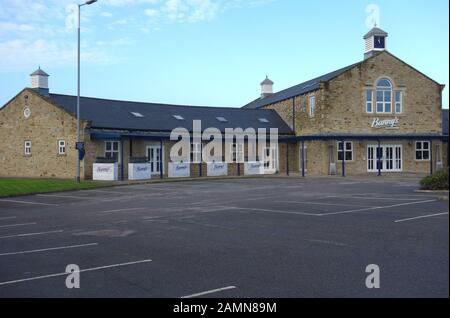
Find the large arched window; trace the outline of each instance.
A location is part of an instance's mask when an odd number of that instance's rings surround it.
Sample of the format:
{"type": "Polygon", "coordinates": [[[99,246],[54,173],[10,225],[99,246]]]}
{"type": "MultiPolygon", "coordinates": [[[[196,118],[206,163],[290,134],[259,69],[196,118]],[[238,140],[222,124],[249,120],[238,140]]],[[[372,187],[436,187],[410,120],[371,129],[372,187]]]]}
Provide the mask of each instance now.
{"type": "Polygon", "coordinates": [[[383,78],[379,80],[378,81],[376,85],[376,112],[379,113],[391,113],[392,111],[392,92],[393,88],[392,84],[388,79],[384,78],[383,78]]]}

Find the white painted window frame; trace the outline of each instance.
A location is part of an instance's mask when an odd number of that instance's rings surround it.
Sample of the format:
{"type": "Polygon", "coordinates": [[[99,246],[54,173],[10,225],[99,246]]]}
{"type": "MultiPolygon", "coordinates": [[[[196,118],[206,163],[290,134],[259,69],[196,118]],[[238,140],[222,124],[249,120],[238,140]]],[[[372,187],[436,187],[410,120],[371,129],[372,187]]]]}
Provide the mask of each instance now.
{"type": "Polygon", "coordinates": [[[65,155],[66,153],[66,141],[63,139],[59,139],[57,143],[58,145],[58,155],[65,155]]]}
{"type": "Polygon", "coordinates": [[[417,140],[415,141],[414,142],[414,146],[415,150],[414,153],[414,157],[415,161],[420,162],[429,162],[431,157],[431,153],[432,149],[430,149],[430,142],[425,140],[417,140]],[[422,152],[422,159],[417,159],[417,153],[418,151],[422,152]],[[424,152],[428,152],[428,159],[423,159],[423,154],[424,152]],[[421,143],[422,147],[421,149],[417,149],[417,143],[421,143]],[[424,144],[428,144],[428,149],[425,149],[423,148],[424,144]]]}
{"type": "Polygon", "coordinates": [[[309,117],[311,118],[315,117],[316,104],[315,95],[310,95],[309,98],[309,117]]]}
{"type": "Polygon", "coordinates": [[[26,156],[30,156],[32,153],[32,144],[31,140],[25,140],[24,143],[24,155],[26,156]]]}
{"type": "Polygon", "coordinates": [[[108,158],[112,158],[114,157],[113,154],[116,153],[117,153],[117,162],[120,163],[121,163],[121,145],[120,141],[114,140],[105,140],[104,143],[104,156],[108,158]],[[118,144],[117,151],[112,150],[114,149],[113,144],[116,143],[118,144]],[[107,144],[110,143],[111,143],[111,150],[107,150],[107,144]],[[107,153],[111,153],[112,156],[110,157],[107,156],[107,153]]]}
{"type": "Polygon", "coordinates": [[[339,150],[339,145],[341,142],[342,141],[337,141],[337,157],[337,162],[341,162],[342,160],[339,159],[339,154],[340,152],[344,152],[344,156],[345,162],[353,162],[354,160],[354,153],[353,142],[351,141],[345,141],[345,143],[343,146],[343,150],[339,150]],[[350,160],[345,159],[345,153],[347,152],[351,152],[352,159],[350,160]],[[351,146],[351,149],[349,150],[346,149],[346,144],[348,144],[348,142],[351,146]]]}

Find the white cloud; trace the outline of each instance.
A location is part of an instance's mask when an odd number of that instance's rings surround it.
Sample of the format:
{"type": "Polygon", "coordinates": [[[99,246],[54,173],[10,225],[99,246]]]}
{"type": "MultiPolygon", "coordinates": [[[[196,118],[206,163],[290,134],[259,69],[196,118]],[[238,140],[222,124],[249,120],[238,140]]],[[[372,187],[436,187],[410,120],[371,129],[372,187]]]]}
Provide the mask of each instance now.
{"type": "MultiPolygon", "coordinates": [[[[22,69],[33,69],[37,64],[55,66],[72,64],[75,65],[76,61],[76,46],[73,44],[68,44],[57,41],[50,41],[42,39],[38,39],[33,41],[15,40],[0,42],[0,69],[4,71],[22,69]]],[[[88,63],[103,64],[108,64],[116,62],[116,59],[97,49],[83,48],[81,55],[81,60],[88,63]]]]}
{"type": "MultiPolygon", "coordinates": [[[[163,14],[165,19],[171,22],[195,22],[211,20],[215,17],[220,7],[219,2],[212,0],[165,0],[161,5],[160,10],[163,14]]],[[[159,11],[155,9],[145,9],[145,14],[151,18],[154,18],[159,11]]]]}
{"type": "Polygon", "coordinates": [[[99,14],[103,17],[105,17],[109,18],[113,16],[112,13],[108,12],[102,12],[99,14]]]}
{"type": "Polygon", "coordinates": [[[155,9],[147,9],[144,11],[147,16],[151,18],[154,18],[158,16],[159,15],[159,11],[155,9]]]}

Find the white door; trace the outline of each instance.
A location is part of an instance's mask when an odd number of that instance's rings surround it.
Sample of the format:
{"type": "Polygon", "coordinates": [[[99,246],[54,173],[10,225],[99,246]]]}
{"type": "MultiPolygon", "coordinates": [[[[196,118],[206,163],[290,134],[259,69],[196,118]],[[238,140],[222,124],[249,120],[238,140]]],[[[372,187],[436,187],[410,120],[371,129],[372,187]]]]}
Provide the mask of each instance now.
{"type": "Polygon", "coordinates": [[[379,148],[375,145],[369,145],[367,148],[367,168],[368,172],[377,172],[380,166],[382,172],[398,172],[402,171],[402,146],[398,145],[383,145],[379,148]],[[378,157],[380,159],[378,162],[378,157]]]}
{"type": "Polygon", "coordinates": [[[277,170],[278,166],[278,162],[277,149],[274,147],[267,147],[265,148],[264,149],[264,156],[263,161],[264,165],[264,169],[266,173],[275,173],[277,170]]]}
{"type": "Polygon", "coordinates": [[[147,146],[146,149],[148,162],[150,163],[151,169],[151,173],[154,174],[158,174],[160,173],[161,161],[162,159],[160,146],[147,146]]]}

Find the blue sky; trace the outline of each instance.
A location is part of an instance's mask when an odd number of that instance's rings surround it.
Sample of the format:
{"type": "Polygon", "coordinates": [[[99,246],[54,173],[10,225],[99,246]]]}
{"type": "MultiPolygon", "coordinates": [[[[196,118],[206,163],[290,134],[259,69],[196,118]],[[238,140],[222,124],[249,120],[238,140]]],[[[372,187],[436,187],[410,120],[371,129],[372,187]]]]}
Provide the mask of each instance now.
{"type": "MultiPolygon", "coordinates": [[[[359,61],[363,56],[363,35],[368,31],[366,6],[375,3],[380,9],[380,27],[389,32],[388,45],[389,51],[442,84],[449,85],[449,8],[448,0],[417,1],[407,0],[382,0],[378,1],[340,0],[308,1],[296,0],[99,0],[94,5],[82,7],[82,95],[106,98],[180,104],[222,106],[241,106],[259,96],[260,90],[259,84],[266,74],[275,82],[274,89],[278,91],[322,74],[359,61]]],[[[76,94],[76,24],[73,0],[0,0],[0,106],[29,84],[29,74],[40,65],[49,74],[50,90],[55,93],[76,94]]],[[[443,105],[448,108],[448,87],[444,90],[443,105]]]]}

